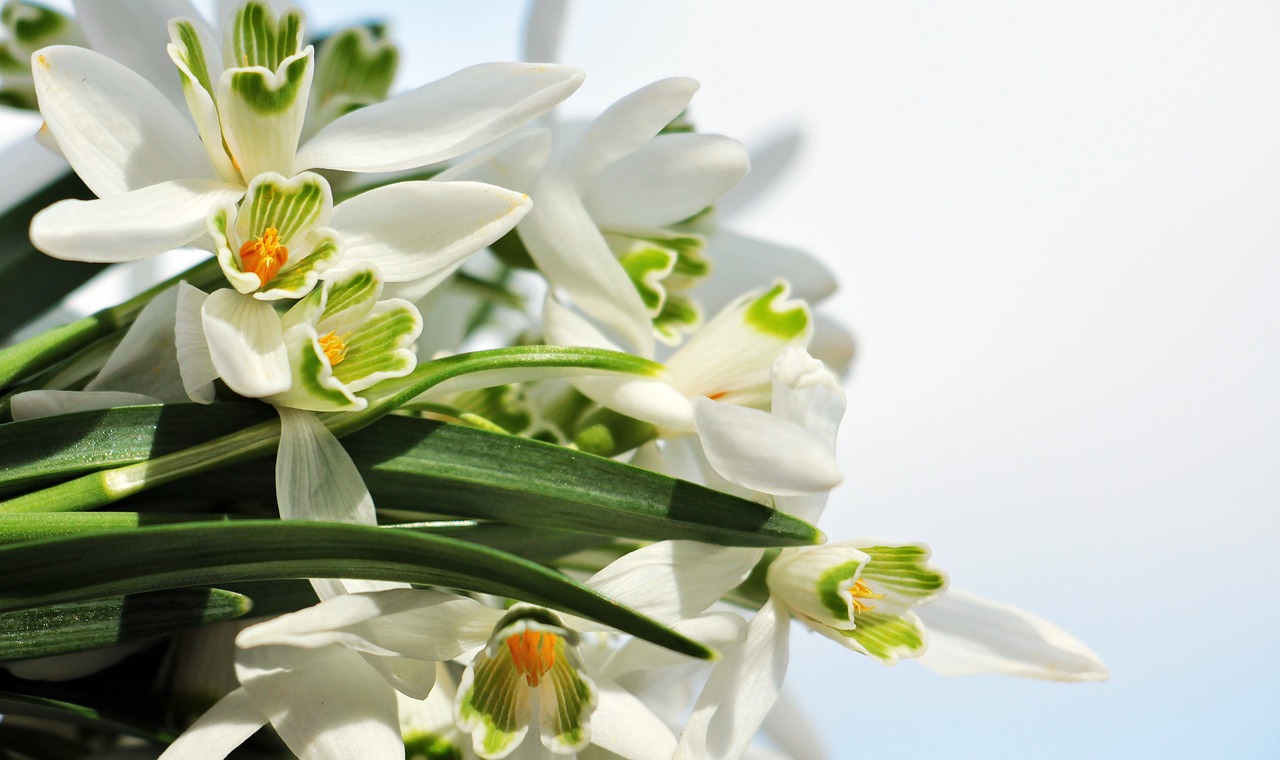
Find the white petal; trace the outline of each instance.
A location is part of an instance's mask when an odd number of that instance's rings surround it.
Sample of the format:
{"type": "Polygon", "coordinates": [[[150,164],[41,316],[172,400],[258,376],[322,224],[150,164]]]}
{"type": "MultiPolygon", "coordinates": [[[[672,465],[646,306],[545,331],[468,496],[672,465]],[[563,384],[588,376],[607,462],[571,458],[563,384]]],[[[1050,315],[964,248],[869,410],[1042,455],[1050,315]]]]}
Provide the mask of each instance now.
{"type": "Polygon", "coordinates": [[[170,179],[215,177],[198,137],[185,117],[153,86],[141,76],[104,55],[82,48],[57,45],[37,52],[31,60],[41,111],[64,156],[93,192],[100,197],[111,197],[170,179]]]}
{"type": "Polygon", "coordinates": [[[272,668],[272,650],[241,650],[237,660],[237,674],[249,695],[290,749],[302,760],[347,760],[358,757],[402,757],[404,749],[399,729],[395,690],[355,652],[334,647],[308,659],[290,671],[272,668]]]}
{"type": "Polygon", "coordinates": [[[486,183],[521,192],[528,192],[539,173],[545,165],[552,146],[550,130],[539,128],[526,130],[485,147],[462,158],[431,179],[437,182],[466,180],[486,183]]]}
{"type": "Polygon", "coordinates": [[[187,403],[188,398],[179,369],[176,363],[175,330],[178,290],[175,285],[155,297],[140,313],[96,377],[85,386],[85,391],[117,391],[145,394],[166,403],[187,403]]]}
{"type": "Polygon", "coordinates": [[[117,0],[74,0],[76,20],[93,50],[121,63],[141,75],[181,109],[184,102],[179,79],[172,62],[165,53],[169,40],[167,24],[171,18],[188,18],[203,27],[199,12],[189,0],[131,0],[123,5],[117,0]]]}
{"type": "Polygon", "coordinates": [[[662,129],[682,112],[699,86],[698,81],[685,77],[674,77],[654,82],[622,98],[603,112],[589,125],[566,164],[566,171],[573,186],[580,195],[585,195],[602,172],[608,167],[637,150],[657,136],[662,129]]]}
{"type": "Polygon", "coordinates": [[[681,221],[698,213],[713,203],[746,175],[750,165],[745,149],[740,142],[723,136],[691,133],[679,133],[659,136],[602,172],[583,197],[593,219],[602,227],[661,227],[681,221]]]}
{"type": "Polygon", "coordinates": [[[291,386],[291,372],[279,316],[269,304],[226,288],[209,295],[202,308],[202,320],[212,361],[221,378],[234,391],[246,397],[261,397],[283,392],[291,386]]]}
{"type": "Polygon", "coordinates": [[[841,481],[841,474],[833,452],[816,435],[794,423],[764,411],[714,401],[697,397],[693,402],[694,417],[700,439],[709,462],[726,479],[752,490],[781,495],[789,495],[829,490],[841,481]]]}
{"type": "Polygon", "coordinates": [[[130,406],[162,403],[159,399],[141,394],[112,391],[91,392],[85,391],[35,390],[16,394],[12,399],[11,414],[14,420],[32,419],[84,411],[106,409],[121,406],[130,406]]]}
{"type": "Polygon", "coordinates": [[[782,757],[809,760],[825,760],[829,755],[821,741],[822,731],[814,724],[813,717],[785,690],[778,697],[765,719],[762,728],[765,735],[785,751],[782,757]]]}
{"type": "Polygon", "coordinates": [[[281,519],[352,523],[366,525],[377,525],[373,501],[354,463],[341,444],[312,412],[277,407],[281,422],[281,434],[275,472],[277,496],[281,519]]]}
{"type": "Polygon", "coordinates": [[[582,72],[571,67],[508,63],[492,63],[473,66],[383,102],[354,111],[330,123],[299,150],[295,170],[320,167],[350,171],[382,172],[413,168],[452,158],[500,137],[547,110],[576,90],[584,78],[582,72]]]}
{"type": "Polygon", "coordinates": [[[226,695],[207,711],[161,754],[158,760],[222,760],[267,723],[267,719],[250,698],[242,687],[226,695]]]}
{"type": "Polygon", "coordinates": [[[685,729],[675,756],[676,760],[726,760],[739,757],[749,743],[779,694],[786,669],[788,657],[789,618],[780,603],[771,599],[750,621],[744,642],[727,653],[724,660],[716,665],[696,703],[685,729]]]}
{"type": "Polygon", "coordinates": [[[334,208],[332,226],[342,234],[346,246],[342,263],[344,267],[367,263],[375,265],[387,282],[405,282],[428,278],[435,285],[454,270],[469,255],[487,246],[507,232],[527,213],[531,205],[527,196],[498,187],[476,182],[452,182],[423,181],[397,183],[361,194],[334,208]]]}
{"type": "Polygon", "coordinates": [[[576,306],[619,333],[639,355],[652,358],[654,342],[650,318],[639,295],[580,201],[561,172],[549,170],[540,177],[532,192],[536,206],[519,227],[520,236],[533,260],[552,285],[567,291],[576,306]]]}
{"type": "Polygon", "coordinates": [[[788,420],[811,432],[830,451],[834,452],[838,430],[846,405],[845,395],[839,384],[839,379],[820,361],[812,357],[802,347],[793,346],[783,349],[772,365],[772,413],[780,418],[788,420]]]}
{"type": "Polygon", "coordinates": [[[190,399],[207,405],[213,401],[215,392],[213,382],[219,377],[211,357],[202,322],[201,311],[207,294],[184,281],[179,283],[175,331],[175,344],[177,361],[184,389],[190,399]]]}
{"type": "Polygon", "coordinates": [[[259,66],[226,69],[215,84],[217,106],[224,140],[243,177],[248,181],[262,173],[276,172],[287,176],[298,173],[293,167],[303,123],[314,70],[312,46],[308,46],[302,51],[284,59],[275,72],[259,66]],[[287,102],[274,102],[276,94],[290,98],[287,102]],[[268,102],[260,103],[254,99],[261,99],[268,102]]]}
{"type": "Polygon", "coordinates": [[[206,216],[222,205],[237,202],[244,188],[212,180],[184,179],[163,182],[112,197],[98,200],[63,200],[41,211],[33,218],[30,233],[34,245],[47,254],[65,260],[97,262],[118,262],[135,260],[165,252],[188,244],[205,232],[206,216]]]}
{"type": "Polygon", "coordinates": [[[828,366],[840,377],[848,378],[857,347],[853,337],[846,326],[818,311],[814,315],[814,330],[813,337],[808,349],[812,355],[828,366]]]}
{"type": "Polygon", "coordinates": [[[1082,643],[1053,623],[1014,606],[953,589],[936,601],[915,609],[928,631],[929,648],[918,660],[926,668],[943,675],[960,675],[978,673],[994,673],[1057,681],[1102,681],[1108,678],[1108,670],[1100,658],[1082,643]]]}
{"type": "MultiPolygon", "coordinates": [[[[692,406],[684,395],[664,379],[614,374],[577,378],[572,382],[583,394],[605,407],[671,430],[691,430],[693,426],[692,406]]],[[[544,306],[544,324],[545,340],[552,345],[580,346],[618,350],[618,348],[587,322],[549,297],[544,306]]]]}
{"type": "Polygon", "coordinates": [[[448,660],[485,643],[503,614],[501,610],[489,608],[471,599],[441,592],[410,589],[397,589],[372,593],[352,594],[333,598],[315,606],[281,616],[245,629],[237,638],[237,647],[246,648],[282,645],[295,648],[318,649],[335,645],[366,654],[385,656],[396,655],[431,662],[448,660]]]}
{"type": "Polygon", "coordinates": [[[598,702],[590,718],[591,739],[593,744],[630,760],[669,760],[676,749],[676,738],[672,732],[642,701],[616,684],[600,678],[597,682],[598,702]]]}
{"type": "Polygon", "coordinates": [[[701,613],[747,577],[761,556],[762,550],[713,546],[691,541],[662,541],[628,553],[596,573],[587,583],[591,588],[668,625],[701,613]]]}

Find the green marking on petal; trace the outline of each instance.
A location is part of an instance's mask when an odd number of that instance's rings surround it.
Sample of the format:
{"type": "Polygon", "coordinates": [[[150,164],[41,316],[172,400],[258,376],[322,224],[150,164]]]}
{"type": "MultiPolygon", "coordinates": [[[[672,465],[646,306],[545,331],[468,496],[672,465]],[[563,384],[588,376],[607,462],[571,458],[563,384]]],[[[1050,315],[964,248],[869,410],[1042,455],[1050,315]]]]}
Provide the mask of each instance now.
{"type": "Polygon", "coordinates": [[[926,639],[923,627],[916,616],[909,613],[903,616],[898,616],[872,611],[858,614],[855,629],[835,632],[848,639],[866,654],[887,664],[893,664],[900,659],[917,657],[924,652],[926,639]]]}
{"type": "Polygon", "coordinates": [[[406,760],[463,760],[462,749],[445,737],[429,732],[418,731],[405,735],[404,740],[406,755],[406,760]]]}
{"type": "Polygon", "coordinates": [[[902,602],[913,605],[923,603],[937,597],[947,586],[947,575],[928,562],[931,555],[928,547],[920,544],[899,546],[874,546],[860,549],[872,558],[863,571],[862,577],[879,592],[891,594],[902,602]]]}
{"type": "Polygon", "coordinates": [[[506,646],[499,646],[490,657],[487,648],[478,653],[464,675],[457,713],[460,728],[473,734],[476,752],[484,758],[504,753],[522,740],[527,732],[528,722],[520,719],[527,714],[529,693],[512,663],[512,654],[506,646]]]}
{"type": "Polygon", "coordinates": [[[0,10],[0,20],[9,32],[9,38],[26,50],[33,51],[37,48],[60,43],[70,43],[72,38],[79,39],[78,29],[71,18],[59,12],[37,4],[10,0],[0,10]]]}
{"type": "Polygon", "coordinates": [[[702,321],[702,313],[697,303],[686,296],[678,294],[669,294],[659,314],[653,318],[655,332],[659,339],[670,345],[678,343],[684,335],[694,332],[702,321]]]}
{"type": "Polygon", "coordinates": [[[743,315],[747,324],[766,334],[786,340],[791,340],[805,333],[810,327],[811,315],[807,305],[800,301],[786,301],[790,286],[780,280],[771,289],[748,304],[743,315]]]}
{"type": "Polygon", "coordinates": [[[325,381],[333,376],[332,369],[319,346],[313,341],[306,341],[296,349],[295,388],[283,395],[288,395],[291,403],[283,404],[297,408],[308,408],[320,411],[338,411],[359,408],[361,404],[340,389],[325,381]],[[307,401],[313,402],[308,406],[307,401]]]}
{"type": "MultiPolygon", "coordinates": [[[[596,691],[592,683],[573,663],[563,639],[558,639],[555,646],[556,660],[548,674],[553,696],[552,702],[553,709],[542,708],[542,727],[544,732],[550,739],[556,753],[578,752],[589,743],[588,720],[597,700],[596,691]]],[[[545,701],[548,697],[547,690],[543,688],[541,696],[545,701]]]]}
{"type": "Polygon", "coordinates": [[[283,76],[278,76],[259,69],[234,70],[230,72],[230,89],[256,113],[262,116],[270,116],[282,114],[297,104],[300,94],[305,97],[307,93],[302,90],[302,83],[306,80],[313,62],[308,54],[293,59],[283,69],[283,76]]]}
{"type": "Polygon", "coordinates": [[[412,372],[416,365],[416,355],[405,347],[411,345],[421,330],[421,319],[415,307],[401,300],[398,305],[386,308],[380,303],[359,326],[343,338],[346,348],[345,358],[334,367],[335,376],[342,382],[351,386],[356,390],[362,390],[383,379],[403,376],[412,372]]]}
{"type": "Polygon", "coordinates": [[[370,310],[380,295],[382,287],[375,270],[365,267],[346,272],[325,284],[324,291],[324,307],[316,321],[323,322],[334,320],[341,322],[353,322],[370,310]]]}
{"type": "Polygon", "coordinates": [[[328,38],[318,47],[315,78],[311,97],[315,107],[325,111],[324,118],[326,122],[357,107],[380,101],[386,98],[398,66],[399,54],[395,44],[384,38],[380,27],[355,26],[345,29],[328,38]]]}
{"type": "Polygon", "coordinates": [[[170,33],[174,51],[186,68],[178,67],[186,85],[202,87],[213,98],[214,91],[205,51],[194,24],[186,19],[177,19],[171,22],[170,33]],[[189,81],[194,77],[194,82],[189,81]]]}
{"type": "Polygon", "coordinates": [[[292,245],[296,237],[325,222],[332,208],[332,194],[326,179],[312,172],[305,172],[289,179],[275,173],[259,175],[250,185],[240,213],[241,232],[243,237],[258,236],[267,228],[275,228],[282,244],[292,245]]]}
{"type": "Polygon", "coordinates": [[[274,72],[285,59],[299,52],[302,43],[303,21],[301,13],[295,9],[291,9],[277,18],[273,10],[266,3],[248,2],[235,13],[228,31],[229,49],[226,64],[230,67],[262,66],[274,72]]]}
{"type": "MultiPolygon", "coordinates": [[[[840,586],[843,582],[857,578],[860,569],[864,563],[856,561],[850,561],[833,567],[822,573],[817,582],[817,591],[823,606],[839,620],[848,620],[850,614],[848,602],[840,594],[840,586]]],[[[861,622],[861,615],[857,618],[861,622]]]]}
{"type": "Polygon", "coordinates": [[[644,247],[635,246],[620,258],[620,264],[634,285],[651,317],[657,315],[661,310],[666,298],[666,290],[661,281],[671,273],[676,261],[676,254],[672,250],[656,246],[644,247]]]}

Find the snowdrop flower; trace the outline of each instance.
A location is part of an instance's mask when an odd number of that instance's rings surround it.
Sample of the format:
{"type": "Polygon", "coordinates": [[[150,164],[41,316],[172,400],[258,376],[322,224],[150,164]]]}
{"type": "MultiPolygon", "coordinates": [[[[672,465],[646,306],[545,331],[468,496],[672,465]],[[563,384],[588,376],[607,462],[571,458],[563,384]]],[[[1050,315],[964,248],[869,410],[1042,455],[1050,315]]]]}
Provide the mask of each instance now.
{"type": "Polygon", "coordinates": [[[469,662],[460,682],[455,707],[455,721],[462,730],[472,735],[474,752],[486,760],[496,760],[505,757],[527,737],[533,712],[538,714],[541,742],[554,754],[567,754],[579,751],[591,741],[588,719],[598,700],[597,688],[585,672],[577,647],[579,634],[563,626],[556,614],[537,608],[516,607],[499,621],[485,647],[469,662]]]}
{"type": "Polygon", "coordinates": [[[616,330],[641,351],[650,350],[654,335],[672,344],[701,319],[695,303],[678,294],[709,271],[710,264],[701,253],[706,243],[699,235],[670,228],[704,210],[746,175],[749,164],[743,145],[725,136],[663,131],[685,108],[699,84],[688,77],[657,81],[617,101],[590,124],[576,141],[564,148],[562,161],[545,169],[529,191],[539,206],[519,227],[520,236],[535,263],[553,285],[564,290],[582,310],[616,330]]]}
{"type": "Polygon", "coordinates": [[[100,200],[62,201],[41,212],[32,222],[32,240],[45,252],[60,258],[106,262],[141,258],[190,243],[204,232],[207,215],[240,199],[255,176],[269,171],[288,177],[310,168],[374,172],[396,171],[445,160],[500,137],[569,95],[582,82],[581,72],[565,67],[494,63],[475,66],[391,99],[342,115],[298,147],[313,78],[312,47],[302,47],[302,16],[296,10],[277,16],[260,3],[248,3],[234,15],[221,52],[202,22],[180,18],[170,23],[170,53],[181,74],[186,101],[196,129],[144,77],[92,50],[63,46],[44,47],[32,56],[35,87],[48,127],[69,162],[100,200]]]}
{"type": "MultiPolygon", "coordinates": [[[[421,318],[409,303],[397,300],[373,307],[385,283],[416,292],[435,286],[473,252],[507,231],[530,207],[526,196],[481,183],[407,182],[370,191],[333,207],[329,185],[320,175],[306,172],[290,179],[274,173],[262,173],[249,184],[244,202],[217,209],[206,223],[223,272],[235,290],[219,291],[202,303],[199,313],[214,363],[201,362],[203,382],[220,375],[236,393],[251,397],[271,397],[346,360],[336,376],[349,378],[358,370],[364,372],[356,390],[363,390],[379,380],[412,371],[402,339],[419,331],[421,318]],[[343,278],[342,292],[354,297],[351,272],[375,272],[361,277],[358,299],[321,318],[313,307],[291,310],[283,323],[268,301],[307,296],[321,277],[343,278]],[[372,345],[341,338],[357,328],[350,320],[370,316],[374,308],[379,319],[391,319],[391,313],[404,315],[396,329],[372,345]],[[299,323],[319,320],[328,325],[316,338],[327,338],[327,364],[298,354],[299,323]],[[285,330],[293,330],[293,349],[285,349],[285,330]],[[362,305],[359,313],[350,310],[356,304],[362,305]],[[370,363],[381,363],[375,374],[370,363]]],[[[328,409],[362,407],[348,392],[346,403],[304,404],[296,392],[280,403],[297,408],[328,409]]],[[[193,368],[198,361],[190,353],[179,357],[193,368]]],[[[330,303],[332,294],[319,297],[330,303]]]]}
{"type": "MultiPolygon", "coordinates": [[[[745,487],[777,494],[796,494],[828,490],[841,479],[832,453],[797,422],[760,410],[769,406],[772,393],[771,374],[775,360],[789,348],[802,348],[811,336],[811,315],[806,304],[788,299],[788,286],[779,280],[769,291],[746,293],[715,316],[667,359],[665,375],[655,379],[592,377],[573,380],[580,391],[604,407],[656,426],[660,437],[673,438],[696,433],[713,466],[731,481],[737,479],[745,487]]],[[[544,330],[548,343],[622,350],[594,325],[550,297],[544,306],[544,330]]]]}
{"type": "Polygon", "coordinates": [[[402,721],[410,712],[428,725],[431,742],[448,739],[437,717],[403,707],[403,698],[427,700],[437,683],[438,664],[480,649],[463,675],[450,709],[463,730],[473,733],[476,754],[487,759],[529,753],[529,732],[535,707],[544,745],[561,754],[590,744],[636,760],[666,760],[675,749],[676,738],[641,702],[608,679],[588,677],[572,645],[577,635],[544,610],[521,605],[508,612],[444,592],[400,588],[367,593],[343,594],[312,607],[249,627],[237,637],[236,670],[240,685],[196,721],[162,756],[166,760],[216,760],[225,756],[268,722],[299,758],[404,757],[404,738],[415,738],[402,721]]]}

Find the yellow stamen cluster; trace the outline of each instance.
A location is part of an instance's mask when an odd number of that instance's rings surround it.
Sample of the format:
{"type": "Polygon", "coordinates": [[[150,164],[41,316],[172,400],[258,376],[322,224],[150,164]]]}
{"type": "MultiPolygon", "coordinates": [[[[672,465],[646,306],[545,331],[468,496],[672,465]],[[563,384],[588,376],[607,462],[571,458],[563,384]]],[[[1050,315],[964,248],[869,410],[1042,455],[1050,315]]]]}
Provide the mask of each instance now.
{"type": "Polygon", "coordinates": [[[558,638],[555,634],[529,630],[520,633],[508,637],[505,642],[512,655],[512,662],[519,673],[525,677],[527,684],[531,687],[538,686],[542,678],[555,664],[555,648],[558,638]]]}
{"type": "Polygon", "coordinates": [[[858,600],[863,599],[880,599],[884,598],[884,594],[879,594],[875,593],[861,580],[856,580],[849,591],[853,599],[853,605],[855,613],[861,613],[874,609],[874,605],[868,605],[858,600]]]}
{"type": "Polygon", "coordinates": [[[245,242],[239,251],[242,272],[257,274],[261,287],[272,280],[287,261],[288,248],[280,243],[277,229],[269,226],[260,237],[245,242]]]}
{"type": "Polygon", "coordinates": [[[342,338],[337,335],[335,331],[331,331],[318,339],[320,347],[324,354],[326,359],[331,367],[335,366],[345,359],[347,348],[342,338]]]}

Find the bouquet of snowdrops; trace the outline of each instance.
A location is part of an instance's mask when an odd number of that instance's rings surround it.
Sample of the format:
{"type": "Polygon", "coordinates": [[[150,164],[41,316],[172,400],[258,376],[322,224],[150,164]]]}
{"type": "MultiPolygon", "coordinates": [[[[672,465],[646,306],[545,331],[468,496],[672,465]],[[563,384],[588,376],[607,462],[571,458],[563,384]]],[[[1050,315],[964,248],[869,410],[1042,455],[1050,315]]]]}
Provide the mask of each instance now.
{"type": "Polygon", "coordinates": [[[834,452],[851,342],[842,327],[815,319],[811,307],[835,288],[824,268],[726,230],[714,204],[749,172],[748,151],[733,138],[699,132],[688,110],[697,82],[665,78],[624,96],[588,124],[564,123],[554,111],[584,81],[583,71],[553,61],[563,4],[536,3],[529,16],[526,63],[482,63],[390,98],[399,52],[380,23],[315,33],[299,9],[249,1],[205,18],[182,2],[80,2],[73,16],[23,1],[5,4],[0,94],[12,108],[38,109],[45,123],[33,143],[5,153],[10,195],[0,222],[6,344],[0,355],[0,756],[7,758],[654,758],[814,757],[804,726],[767,720],[782,691],[792,620],[834,641],[830,656],[862,656],[887,665],[911,658],[940,673],[994,672],[1071,681],[1106,678],[1099,658],[1056,626],[1014,607],[951,590],[922,542],[824,536],[814,527],[841,472],[834,452]],[[176,276],[71,321],[58,306],[91,275],[180,249],[191,265],[176,276]],[[762,726],[772,748],[753,744],[762,726]]]}

